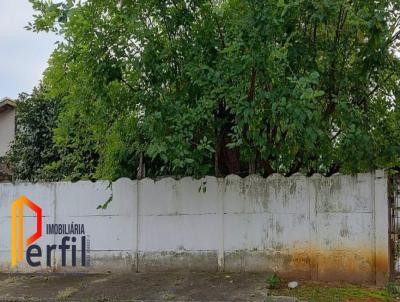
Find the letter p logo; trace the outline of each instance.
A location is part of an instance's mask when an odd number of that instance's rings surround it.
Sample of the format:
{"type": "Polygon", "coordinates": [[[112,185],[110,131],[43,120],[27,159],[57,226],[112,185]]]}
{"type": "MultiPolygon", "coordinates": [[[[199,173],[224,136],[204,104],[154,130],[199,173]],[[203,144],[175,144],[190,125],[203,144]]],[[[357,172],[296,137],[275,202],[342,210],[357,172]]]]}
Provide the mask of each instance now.
{"type": "Polygon", "coordinates": [[[24,233],[24,205],[25,205],[35,212],[37,217],[37,221],[36,232],[26,240],[26,246],[33,244],[36,240],[40,238],[42,234],[42,209],[30,200],[23,195],[13,202],[12,207],[12,229],[11,248],[12,266],[14,267],[17,263],[23,259],[23,253],[24,245],[23,247],[24,233]]]}

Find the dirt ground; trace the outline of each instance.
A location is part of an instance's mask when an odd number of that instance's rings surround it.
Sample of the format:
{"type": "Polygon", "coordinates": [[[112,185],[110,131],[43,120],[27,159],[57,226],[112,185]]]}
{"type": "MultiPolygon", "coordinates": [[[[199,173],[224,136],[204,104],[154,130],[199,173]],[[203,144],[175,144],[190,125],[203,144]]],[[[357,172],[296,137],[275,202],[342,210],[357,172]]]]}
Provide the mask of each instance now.
{"type": "Polygon", "coordinates": [[[267,291],[265,283],[265,274],[239,274],[205,273],[133,273],[122,275],[88,275],[82,274],[18,275],[0,274],[0,301],[81,301],[177,301],[265,301],[267,297],[267,291]]]}
{"type": "MultiPolygon", "coordinates": [[[[293,298],[273,298],[269,297],[265,281],[265,274],[247,273],[234,274],[227,273],[133,273],[121,275],[51,274],[42,275],[34,274],[30,275],[0,274],[0,301],[99,301],[103,302],[114,301],[268,301],[291,302],[298,301],[293,298]]],[[[390,301],[386,300],[347,299],[343,301],[390,301]]],[[[296,292],[275,291],[274,295],[284,294],[288,296],[296,292]]],[[[326,297],[314,301],[336,301],[326,297]]],[[[308,287],[304,284],[299,284],[304,290],[308,287]]]]}

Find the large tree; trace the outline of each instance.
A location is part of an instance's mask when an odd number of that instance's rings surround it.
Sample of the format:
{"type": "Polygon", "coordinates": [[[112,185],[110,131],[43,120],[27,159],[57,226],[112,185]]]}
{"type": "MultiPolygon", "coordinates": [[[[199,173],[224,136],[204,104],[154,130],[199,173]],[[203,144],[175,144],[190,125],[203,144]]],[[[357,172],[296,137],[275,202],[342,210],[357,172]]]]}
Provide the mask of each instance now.
{"type": "Polygon", "coordinates": [[[16,136],[7,155],[7,159],[11,165],[15,178],[21,180],[37,181],[43,179],[52,179],[55,177],[49,175],[45,169],[45,166],[59,159],[58,151],[53,142],[53,130],[56,126],[57,118],[58,105],[56,100],[47,98],[44,95],[43,87],[33,90],[31,96],[25,93],[21,93],[17,101],[16,130],[16,136]]]}
{"type": "Polygon", "coordinates": [[[71,137],[79,137],[87,142],[86,147],[99,156],[96,176],[105,178],[134,177],[140,161],[145,161],[147,175],[223,175],[228,173],[269,175],[274,172],[290,174],[297,172],[330,174],[340,171],[347,173],[397,166],[400,158],[399,73],[398,45],[399,41],[399,1],[341,0],[262,0],[124,0],[50,1],[30,0],[38,14],[29,28],[35,31],[55,31],[62,37],[46,71],[44,83],[54,97],[62,96],[63,107],[54,139],[61,148],[67,146],[71,137]]]}

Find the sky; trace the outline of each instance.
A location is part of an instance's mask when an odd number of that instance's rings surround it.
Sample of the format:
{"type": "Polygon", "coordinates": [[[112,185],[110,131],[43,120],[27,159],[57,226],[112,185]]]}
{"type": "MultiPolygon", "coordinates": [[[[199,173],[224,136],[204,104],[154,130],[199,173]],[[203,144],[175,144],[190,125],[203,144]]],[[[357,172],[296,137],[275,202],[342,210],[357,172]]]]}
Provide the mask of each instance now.
{"type": "Polygon", "coordinates": [[[0,99],[7,97],[16,98],[20,92],[25,92],[30,93],[34,87],[38,84],[47,65],[48,58],[54,49],[57,38],[54,34],[48,33],[41,33],[39,34],[27,31],[24,27],[28,22],[33,20],[32,16],[34,12],[28,0],[0,0],[0,99]]]}

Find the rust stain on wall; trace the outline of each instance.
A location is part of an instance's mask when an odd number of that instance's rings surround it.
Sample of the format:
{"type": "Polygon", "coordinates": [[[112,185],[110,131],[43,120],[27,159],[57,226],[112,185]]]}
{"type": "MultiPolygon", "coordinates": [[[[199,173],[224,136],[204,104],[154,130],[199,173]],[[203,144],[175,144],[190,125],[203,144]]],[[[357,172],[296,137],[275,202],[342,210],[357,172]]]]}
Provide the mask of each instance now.
{"type": "Polygon", "coordinates": [[[375,254],[371,249],[361,248],[355,249],[322,251],[315,249],[308,251],[294,250],[285,256],[286,261],[282,263],[282,266],[276,271],[286,277],[294,278],[299,277],[299,272],[308,279],[315,279],[321,281],[344,281],[367,284],[376,284],[375,270],[385,275],[389,274],[389,264],[388,255],[383,252],[375,254]],[[313,277],[313,270],[315,275],[313,277]],[[306,274],[303,272],[309,272],[306,274]]]}

